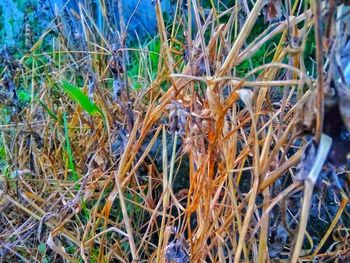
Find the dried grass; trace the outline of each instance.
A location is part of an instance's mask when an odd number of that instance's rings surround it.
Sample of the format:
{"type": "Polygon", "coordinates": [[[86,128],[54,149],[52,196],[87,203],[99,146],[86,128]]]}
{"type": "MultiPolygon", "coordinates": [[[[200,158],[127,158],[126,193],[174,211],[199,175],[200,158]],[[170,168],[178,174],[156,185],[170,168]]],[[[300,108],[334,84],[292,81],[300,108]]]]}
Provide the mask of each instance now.
{"type": "MultiPolygon", "coordinates": [[[[0,126],[9,167],[1,176],[0,256],[2,261],[47,262],[171,262],[186,262],[187,258],[192,262],[272,262],[276,245],[271,239],[286,238],[278,253],[280,258],[294,262],[308,261],[317,258],[323,263],[337,256],[349,259],[349,225],[343,219],[349,219],[348,201],[349,187],[345,186],[334,195],[335,202],[340,202],[336,214],[313,247],[303,237],[309,215],[299,217],[300,213],[311,206],[311,198],[322,194],[311,190],[303,187],[304,182],[297,178],[296,165],[302,160],[307,141],[300,123],[316,134],[316,140],[321,137],[323,121],[323,57],[319,20],[329,7],[323,3],[312,8],[299,1],[284,1],[289,4],[294,3],[287,20],[265,25],[266,30],[249,42],[253,27],[262,20],[260,16],[266,1],[258,0],[252,5],[246,1],[235,1],[235,6],[225,9],[214,1],[208,14],[194,1],[188,1],[188,8],[193,8],[195,17],[178,1],[173,23],[167,28],[159,3],[155,4],[161,46],[157,73],[150,68],[151,53],[147,48],[129,49],[125,47],[125,23],[120,32],[121,39],[99,29],[84,6],[80,6],[79,20],[70,19],[81,23],[82,33],[73,40],[64,17],[59,15],[27,55],[20,60],[25,68],[12,75],[14,83],[25,83],[35,95],[27,107],[13,114],[13,122],[0,126]],[[103,115],[91,116],[76,102],[67,97],[60,85],[61,80],[84,84],[84,90],[101,110],[103,115]],[[251,69],[245,76],[237,71],[242,62],[251,60],[261,47],[276,38],[278,44],[270,50],[272,61],[251,69]],[[306,39],[315,26],[316,32],[317,81],[306,70],[304,52],[306,39]],[[39,43],[49,32],[59,30],[53,41],[53,52],[41,55],[39,43]],[[127,78],[128,59],[139,57],[137,78],[127,78]],[[310,199],[301,211],[301,204],[290,204],[298,192],[304,192],[310,199]],[[276,226],[286,229],[284,234],[272,234],[271,229],[276,226]],[[44,55],[51,59],[47,62],[34,61],[44,55]],[[140,90],[131,88],[134,81],[142,85],[140,90]],[[111,82],[120,94],[114,97],[111,82]],[[296,46],[290,45],[291,37],[298,40],[296,46]],[[67,127],[64,127],[63,117],[67,115],[67,127]],[[242,17],[246,6],[250,13],[242,17]],[[180,55],[184,52],[188,54],[187,59],[180,55]],[[184,179],[186,184],[177,186],[184,179]],[[108,75],[111,68],[113,79],[108,75]],[[326,242],[331,235],[332,242],[326,242]]],[[[105,8],[107,2],[102,0],[101,5],[105,8]]],[[[104,12],[106,24],[109,18],[104,12]]]]}

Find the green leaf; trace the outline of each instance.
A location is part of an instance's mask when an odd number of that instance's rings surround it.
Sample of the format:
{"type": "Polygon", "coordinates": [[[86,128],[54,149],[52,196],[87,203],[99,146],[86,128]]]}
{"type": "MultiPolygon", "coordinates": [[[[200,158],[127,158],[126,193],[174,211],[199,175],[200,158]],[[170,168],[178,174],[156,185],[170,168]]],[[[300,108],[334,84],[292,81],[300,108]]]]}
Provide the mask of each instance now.
{"type": "Polygon", "coordinates": [[[89,97],[82,92],[79,88],[71,84],[67,81],[63,80],[61,83],[64,90],[68,95],[71,99],[78,103],[85,111],[91,115],[99,115],[103,117],[103,114],[99,107],[89,99],[89,97]]]}
{"type": "Polygon", "coordinates": [[[73,182],[77,182],[79,179],[79,178],[76,171],[74,163],[74,159],[72,151],[70,144],[69,134],[68,129],[68,125],[66,113],[65,112],[63,116],[64,128],[66,144],[66,153],[68,157],[68,164],[72,174],[72,178],[73,182]]]}
{"type": "MultiPolygon", "coordinates": [[[[0,172],[3,173],[4,173],[4,171],[8,168],[8,164],[6,160],[6,151],[4,146],[1,146],[1,141],[0,143],[0,172]]],[[[1,186],[1,182],[0,184],[1,186]]]]}

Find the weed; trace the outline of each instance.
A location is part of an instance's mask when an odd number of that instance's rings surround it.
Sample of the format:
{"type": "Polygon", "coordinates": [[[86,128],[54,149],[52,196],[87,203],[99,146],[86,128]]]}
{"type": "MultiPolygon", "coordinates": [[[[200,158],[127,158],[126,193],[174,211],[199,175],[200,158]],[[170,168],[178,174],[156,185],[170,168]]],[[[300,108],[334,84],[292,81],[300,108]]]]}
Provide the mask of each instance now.
{"type": "MultiPolygon", "coordinates": [[[[158,24],[157,36],[129,40],[128,19],[123,17],[123,1],[101,0],[55,11],[48,23],[38,26],[38,18],[27,20],[17,51],[5,46],[0,55],[1,82],[0,136],[0,261],[49,262],[244,262],[332,260],[336,257],[346,261],[349,257],[349,246],[346,234],[349,228],[349,179],[339,173],[349,173],[346,166],[349,142],[348,103],[349,93],[339,64],[345,57],[341,50],[348,38],[340,30],[348,20],[338,18],[345,13],[334,2],[261,0],[249,1],[174,1],[174,13],[164,13],[159,1],[153,1],[158,24]],[[328,13],[334,15],[324,21],[320,19],[328,13]],[[320,29],[327,28],[327,35],[320,29]]],[[[19,6],[35,13],[35,6],[19,6]]]]}

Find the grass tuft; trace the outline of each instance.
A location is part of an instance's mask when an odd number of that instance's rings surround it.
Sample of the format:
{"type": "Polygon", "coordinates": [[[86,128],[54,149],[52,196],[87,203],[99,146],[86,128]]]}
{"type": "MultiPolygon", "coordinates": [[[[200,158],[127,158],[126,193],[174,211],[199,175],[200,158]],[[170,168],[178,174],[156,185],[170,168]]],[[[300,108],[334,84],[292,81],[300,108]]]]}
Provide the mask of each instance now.
{"type": "Polygon", "coordinates": [[[342,29],[350,26],[345,6],[338,1],[260,0],[250,1],[175,1],[170,19],[162,10],[161,1],[153,1],[158,27],[155,37],[128,30],[134,18],[124,17],[123,1],[102,0],[94,2],[93,7],[83,0],[76,9],[65,8],[51,12],[51,20],[40,34],[27,37],[25,50],[14,53],[7,46],[1,51],[0,70],[2,80],[0,93],[0,261],[14,262],[267,262],[348,261],[350,257],[348,237],[350,212],[349,207],[350,183],[347,163],[350,144],[348,110],[349,90],[343,73],[347,36],[342,29]]]}

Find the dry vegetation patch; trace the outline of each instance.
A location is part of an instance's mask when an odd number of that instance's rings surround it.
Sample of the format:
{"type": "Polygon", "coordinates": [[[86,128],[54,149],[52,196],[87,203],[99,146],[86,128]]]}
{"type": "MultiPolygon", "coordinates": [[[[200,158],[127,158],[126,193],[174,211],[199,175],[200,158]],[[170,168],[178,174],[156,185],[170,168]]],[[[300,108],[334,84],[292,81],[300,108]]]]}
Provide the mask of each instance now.
{"type": "Polygon", "coordinates": [[[342,1],[281,1],[277,0],[235,1],[230,6],[215,0],[205,6],[196,1],[178,1],[172,18],[165,19],[159,1],[154,1],[158,24],[158,35],[147,43],[129,43],[127,31],[128,17],[124,19],[122,1],[102,0],[99,5],[103,15],[103,27],[98,26],[88,5],[79,4],[77,10],[64,9],[56,14],[46,30],[20,59],[16,59],[6,47],[2,52],[1,121],[0,198],[0,259],[5,262],[268,262],[292,261],[346,262],[350,259],[349,234],[349,176],[346,164],[350,145],[348,104],[350,92],[344,71],[344,51],[349,43],[349,13],[342,1]],[[119,22],[113,15],[112,9],[119,12],[119,22]]]}

